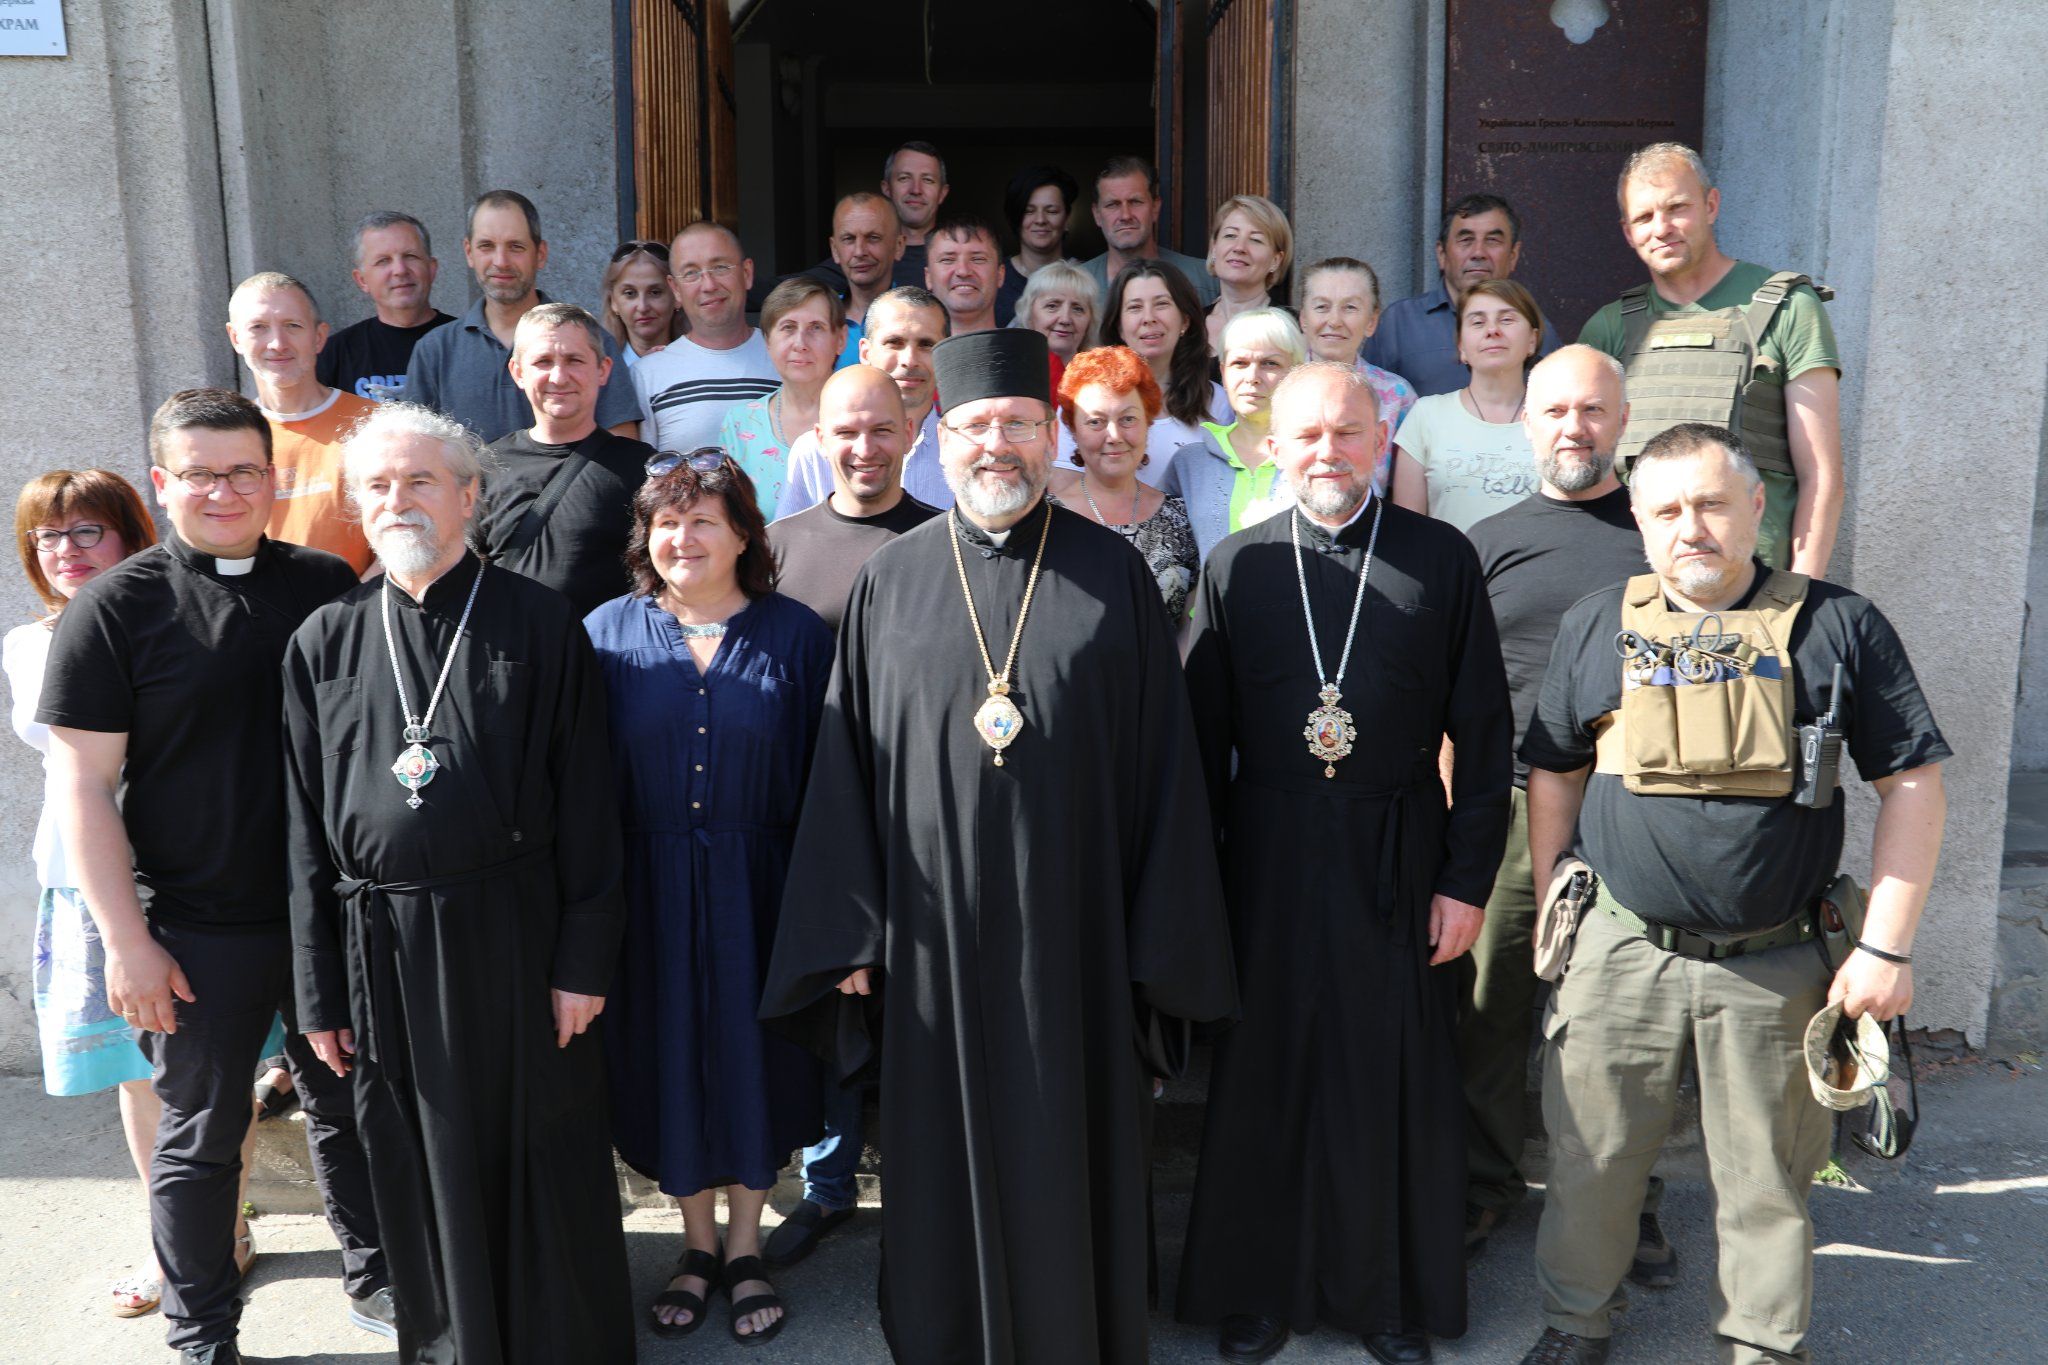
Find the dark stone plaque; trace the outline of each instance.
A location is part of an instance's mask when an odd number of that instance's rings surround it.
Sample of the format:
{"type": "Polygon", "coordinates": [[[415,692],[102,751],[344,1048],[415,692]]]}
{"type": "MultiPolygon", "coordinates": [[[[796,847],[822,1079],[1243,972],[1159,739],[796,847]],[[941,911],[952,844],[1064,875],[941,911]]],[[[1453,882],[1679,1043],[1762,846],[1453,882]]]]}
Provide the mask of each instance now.
{"type": "Polygon", "coordinates": [[[1476,190],[1497,193],[1514,205],[1523,225],[1523,250],[1516,277],[1530,289],[1560,335],[1569,342],[1592,313],[1647,274],[1622,237],[1613,186],[1629,152],[1652,142],[1674,140],[1698,147],[1702,136],[1707,47],[1707,4],[1690,0],[1632,3],[1617,0],[1448,0],[1444,177],[1445,201],[1476,190]]]}

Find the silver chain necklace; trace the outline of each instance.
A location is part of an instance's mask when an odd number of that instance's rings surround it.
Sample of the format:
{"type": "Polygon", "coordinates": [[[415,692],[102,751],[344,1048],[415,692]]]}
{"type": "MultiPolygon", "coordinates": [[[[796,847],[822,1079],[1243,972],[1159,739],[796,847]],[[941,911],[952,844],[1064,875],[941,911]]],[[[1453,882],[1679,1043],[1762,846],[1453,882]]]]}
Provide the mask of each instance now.
{"type": "Polygon", "coordinates": [[[1109,523],[1097,504],[1088,486],[1088,481],[1085,472],[1081,475],[1080,484],[1088,505],[1097,522],[1133,541],[1138,533],[1140,500],[1142,496],[1142,488],[1134,488],[1132,512],[1132,521],[1128,526],[1109,523]]]}
{"type": "Polygon", "coordinates": [[[469,621],[486,565],[481,561],[424,715],[415,717],[411,710],[394,642],[390,612],[390,576],[387,571],[380,598],[384,636],[405,724],[403,736],[409,745],[390,768],[397,781],[410,793],[406,804],[416,811],[423,803],[418,791],[433,780],[441,765],[424,743],[429,737],[431,720],[445,689],[460,642],[469,621]]]}
{"type": "Polygon", "coordinates": [[[1324,762],[1324,775],[1328,780],[1336,775],[1335,762],[1350,755],[1358,733],[1352,715],[1339,706],[1341,683],[1348,667],[1366,584],[1372,567],[1385,504],[1376,498],[1373,523],[1364,557],[1338,667],[1334,677],[1326,673],[1316,633],[1307,586],[1300,534],[1300,510],[1290,510],[1290,527],[1304,619],[1320,689],[1320,705],[1309,713],[1303,736],[1313,757],[1324,762]]]}

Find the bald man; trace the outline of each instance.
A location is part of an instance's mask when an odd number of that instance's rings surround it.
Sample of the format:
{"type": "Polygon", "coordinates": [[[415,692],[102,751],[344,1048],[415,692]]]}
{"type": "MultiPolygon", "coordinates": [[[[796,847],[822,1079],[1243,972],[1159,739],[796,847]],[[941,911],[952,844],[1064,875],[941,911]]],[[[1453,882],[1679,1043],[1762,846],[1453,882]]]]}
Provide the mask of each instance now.
{"type": "Polygon", "coordinates": [[[755,271],[732,230],[705,220],[686,227],[672,242],[671,283],[689,322],[689,333],[639,361],[632,370],[643,413],[642,437],[659,450],[686,452],[715,444],[723,416],[736,403],[769,396],[781,385],[761,333],[746,320],[746,299],[755,271]]]}
{"type": "MultiPolygon", "coordinates": [[[[1613,464],[1628,416],[1621,363],[1589,346],[1574,343],[1541,360],[1528,379],[1525,424],[1540,481],[1536,493],[1470,528],[1501,640],[1516,736],[1528,727],[1562,616],[1578,600],[1647,570],[1641,538],[1613,464]]],[[[1519,1203],[1527,1188],[1520,1167],[1531,1016],[1536,989],[1531,938],[1537,905],[1528,860],[1527,765],[1516,759],[1508,844],[1474,952],[1469,999],[1459,1021],[1459,1048],[1468,1107],[1467,1254],[1478,1256],[1497,1222],[1519,1203]]],[[[1653,1193],[1633,1274],[1640,1283],[1668,1283],[1676,1264],[1657,1223],[1653,1193]]]]}
{"type": "Polygon", "coordinates": [[[232,346],[247,366],[255,383],[258,403],[271,429],[276,496],[264,530],[271,538],[320,549],[342,557],[361,576],[375,558],[350,511],[340,473],[339,443],[346,432],[375,406],[369,401],[324,384],[316,377],[316,362],[329,332],[309,288],[293,277],[279,272],[261,272],[243,281],[230,296],[226,329],[232,346]]]}

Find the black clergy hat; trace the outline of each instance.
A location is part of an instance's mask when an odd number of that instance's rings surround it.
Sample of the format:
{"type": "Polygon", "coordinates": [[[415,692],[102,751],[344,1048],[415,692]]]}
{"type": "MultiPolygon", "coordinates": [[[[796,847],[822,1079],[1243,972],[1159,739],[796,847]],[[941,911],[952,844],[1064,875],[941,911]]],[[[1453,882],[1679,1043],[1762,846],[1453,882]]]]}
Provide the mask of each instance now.
{"type": "Polygon", "coordinates": [[[936,385],[944,413],[965,404],[990,398],[1027,397],[1051,404],[1049,352],[1046,336],[1032,329],[1000,328],[954,336],[942,341],[932,350],[936,385]]]}

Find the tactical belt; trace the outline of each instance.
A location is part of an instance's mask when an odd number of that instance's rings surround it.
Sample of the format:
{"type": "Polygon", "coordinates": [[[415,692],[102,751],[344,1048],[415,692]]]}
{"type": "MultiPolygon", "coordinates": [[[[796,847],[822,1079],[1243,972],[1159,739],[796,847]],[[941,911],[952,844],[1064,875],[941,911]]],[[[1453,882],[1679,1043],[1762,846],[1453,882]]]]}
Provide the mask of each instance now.
{"type": "Polygon", "coordinates": [[[1638,935],[1664,951],[1694,959],[1717,961],[1810,941],[1817,937],[1816,915],[1809,909],[1802,911],[1791,920],[1775,928],[1724,943],[1682,928],[1646,920],[1621,906],[1606,894],[1603,884],[1597,894],[1596,907],[1634,934],[1638,935]]]}

